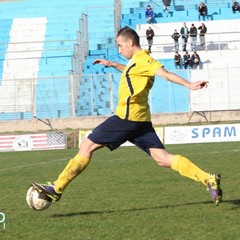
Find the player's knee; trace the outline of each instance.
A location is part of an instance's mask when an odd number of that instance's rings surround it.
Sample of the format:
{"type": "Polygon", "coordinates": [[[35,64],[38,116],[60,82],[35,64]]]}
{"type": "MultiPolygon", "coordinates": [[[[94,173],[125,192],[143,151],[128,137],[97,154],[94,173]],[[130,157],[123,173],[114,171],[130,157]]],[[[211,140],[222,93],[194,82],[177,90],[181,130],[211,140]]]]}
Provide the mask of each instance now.
{"type": "Polygon", "coordinates": [[[154,159],[159,166],[164,167],[170,167],[171,166],[169,162],[165,159],[158,159],[156,160],[154,159]]]}
{"type": "Polygon", "coordinates": [[[164,167],[171,167],[171,163],[172,155],[167,152],[166,150],[162,149],[158,149],[155,151],[156,150],[151,151],[151,155],[152,157],[156,162],[159,166],[164,167]]]}
{"type": "Polygon", "coordinates": [[[91,141],[87,140],[89,139],[84,139],[80,144],[79,153],[89,153],[90,155],[91,151],[92,146],[91,141]]]}
{"type": "Polygon", "coordinates": [[[153,154],[152,157],[159,166],[164,167],[169,167],[169,162],[168,162],[166,157],[164,157],[157,155],[153,154]]]}
{"type": "Polygon", "coordinates": [[[81,142],[79,150],[79,154],[82,153],[91,155],[96,149],[97,151],[97,149],[102,147],[102,145],[98,144],[95,143],[90,140],[90,139],[87,138],[85,139],[81,142]]]}

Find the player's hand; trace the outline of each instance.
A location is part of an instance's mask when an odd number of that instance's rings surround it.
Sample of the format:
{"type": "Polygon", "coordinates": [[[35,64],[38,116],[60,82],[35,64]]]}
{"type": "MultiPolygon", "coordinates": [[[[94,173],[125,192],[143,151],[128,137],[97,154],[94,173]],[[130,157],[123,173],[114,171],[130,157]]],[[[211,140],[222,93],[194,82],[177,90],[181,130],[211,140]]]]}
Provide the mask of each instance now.
{"type": "Polygon", "coordinates": [[[95,64],[99,64],[103,65],[107,67],[111,67],[112,66],[112,62],[108,60],[104,59],[97,59],[92,63],[95,64]]]}
{"type": "Polygon", "coordinates": [[[204,88],[207,88],[208,87],[208,83],[210,82],[206,81],[195,81],[197,82],[193,82],[189,83],[189,84],[188,88],[192,90],[196,90],[204,88]]]}

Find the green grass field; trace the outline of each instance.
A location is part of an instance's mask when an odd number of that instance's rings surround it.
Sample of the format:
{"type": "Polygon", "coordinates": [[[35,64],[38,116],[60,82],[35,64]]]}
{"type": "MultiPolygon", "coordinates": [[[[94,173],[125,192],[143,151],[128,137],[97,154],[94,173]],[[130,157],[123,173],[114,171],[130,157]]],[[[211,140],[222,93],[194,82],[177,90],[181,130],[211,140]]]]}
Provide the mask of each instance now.
{"type": "Polygon", "coordinates": [[[207,171],[222,174],[222,187],[224,194],[222,203],[219,207],[214,206],[210,194],[203,185],[181,176],[177,172],[157,166],[145,153],[134,147],[122,147],[113,152],[103,149],[96,152],[88,168],[69,185],[59,202],[55,203],[47,210],[39,212],[30,209],[26,204],[25,195],[32,181],[43,182],[55,179],[71,157],[75,155],[76,149],[49,151],[0,153],[0,212],[6,213],[6,229],[5,233],[0,223],[0,239],[7,240],[38,240],[42,239],[61,240],[85,240],[89,239],[98,240],[195,240],[222,239],[233,240],[240,239],[240,193],[239,189],[240,153],[240,142],[234,143],[224,143],[173,145],[165,146],[170,152],[185,155],[200,167],[207,171]]]}

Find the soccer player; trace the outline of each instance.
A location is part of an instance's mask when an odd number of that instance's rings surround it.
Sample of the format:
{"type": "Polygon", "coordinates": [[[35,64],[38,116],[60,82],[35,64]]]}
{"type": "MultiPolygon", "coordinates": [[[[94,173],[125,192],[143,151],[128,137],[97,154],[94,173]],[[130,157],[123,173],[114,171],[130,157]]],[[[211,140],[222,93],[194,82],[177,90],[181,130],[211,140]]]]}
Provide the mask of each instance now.
{"type": "Polygon", "coordinates": [[[154,75],[157,75],[167,80],[184,86],[191,90],[198,90],[207,87],[207,82],[203,81],[189,82],[176,74],[166,71],[162,64],[151,57],[148,52],[141,48],[138,34],[132,29],[128,27],[123,27],[118,33],[116,39],[117,45],[120,53],[129,60],[127,65],[121,64],[104,59],[96,59],[93,64],[101,64],[107,67],[113,67],[122,72],[119,88],[119,98],[115,116],[110,117],[94,129],[90,135],[81,143],[78,153],[69,162],[65,168],[55,181],[44,184],[33,182],[32,185],[36,190],[43,193],[52,199],[52,201],[58,201],[67,185],[86,168],[89,163],[93,153],[98,149],[106,146],[112,151],[128,140],[150,155],[156,162],[159,166],[171,168],[180,174],[203,184],[208,187],[214,203],[217,207],[222,199],[222,191],[220,187],[220,180],[221,176],[218,174],[211,174],[201,169],[184,156],[178,155],[174,155],[166,151],[162,143],[156,134],[152,125],[150,111],[148,103],[148,94],[154,82],[154,75]]]}

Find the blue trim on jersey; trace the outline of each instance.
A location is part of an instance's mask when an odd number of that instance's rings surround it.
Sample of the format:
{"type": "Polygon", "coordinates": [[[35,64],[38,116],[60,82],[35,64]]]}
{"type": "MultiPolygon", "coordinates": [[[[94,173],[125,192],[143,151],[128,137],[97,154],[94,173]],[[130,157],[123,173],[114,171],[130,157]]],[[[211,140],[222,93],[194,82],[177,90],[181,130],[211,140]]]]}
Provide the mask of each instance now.
{"type": "Polygon", "coordinates": [[[129,115],[130,100],[132,95],[134,94],[134,90],[132,85],[131,80],[129,76],[129,73],[132,68],[136,66],[136,63],[134,64],[130,67],[128,69],[126,72],[126,78],[127,82],[131,95],[128,97],[127,102],[127,106],[125,119],[128,119],[129,115]]]}

